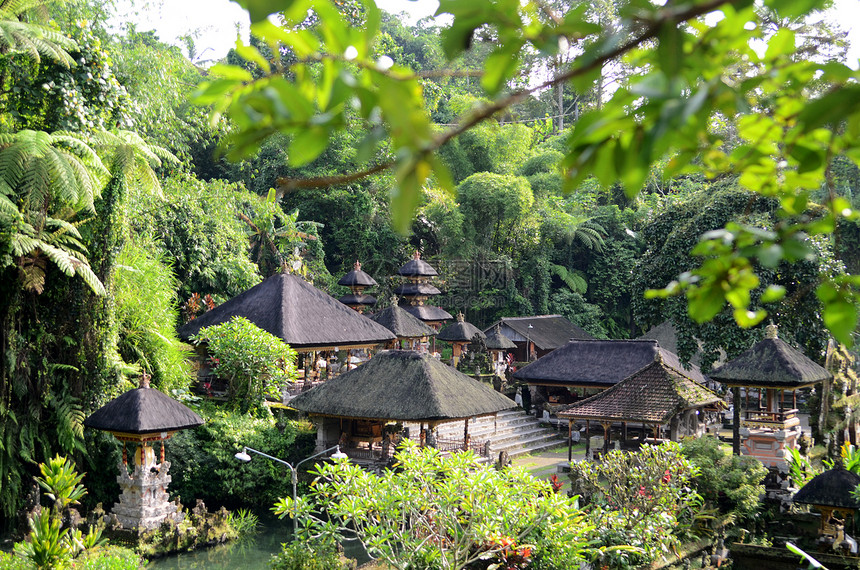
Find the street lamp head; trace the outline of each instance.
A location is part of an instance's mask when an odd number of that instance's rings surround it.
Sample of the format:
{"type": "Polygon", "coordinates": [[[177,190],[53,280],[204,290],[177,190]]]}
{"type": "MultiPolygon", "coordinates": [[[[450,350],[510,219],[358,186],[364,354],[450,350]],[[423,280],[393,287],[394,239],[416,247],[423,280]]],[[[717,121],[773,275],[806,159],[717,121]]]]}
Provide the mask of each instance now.
{"type": "Polygon", "coordinates": [[[332,459],[340,460],[343,459],[347,459],[348,455],[340,450],[339,445],[336,446],[336,451],[329,457],[332,459]]]}
{"type": "Polygon", "coordinates": [[[248,454],[245,448],[244,447],[242,451],[235,454],[234,457],[238,460],[244,463],[247,463],[251,461],[251,457],[248,454]]]}

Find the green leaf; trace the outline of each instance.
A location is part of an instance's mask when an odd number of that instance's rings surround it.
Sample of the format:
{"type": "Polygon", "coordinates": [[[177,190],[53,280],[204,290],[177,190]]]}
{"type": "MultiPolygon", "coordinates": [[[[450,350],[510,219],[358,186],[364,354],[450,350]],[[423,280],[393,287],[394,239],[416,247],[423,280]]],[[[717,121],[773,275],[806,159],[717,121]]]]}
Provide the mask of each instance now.
{"type": "Polygon", "coordinates": [[[298,167],[306,165],[314,160],[327,148],[329,139],[329,133],[325,129],[318,127],[316,128],[305,128],[299,131],[294,137],[290,145],[289,152],[289,164],[293,167],[298,167]]]}
{"type": "Polygon", "coordinates": [[[237,42],[235,48],[236,53],[247,61],[251,62],[257,65],[267,74],[271,71],[270,63],[265,59],[256,47],[245,45],[238,41],[237,42]]]}
{"type": "Polygon", "coordinates": [[[252,24],[265,20],[269,15],[282,10],[288,10],[293,2],[290,0],[231,0],[239,5],[248,11],[252,24]]]}
{"type": "Polygon", "coordinates": [[[787,18],[794,19],[809,13],[820,5],[819,0],[766,0],[765,5],[772,9],[778,14],[780,18],[787,18]]]}
{"type": "Polygon", "coordinates": [[[662,72],[668,77],[676,77],[682,68],[684,53],[684,38],[682,28],[673,22],[667,22],[662,25],[658,35],[658,57],[662,72]]]}
{"type": "Polygon", "coordinates": [[[757,325],[767,316],[767,312],[763,310],[751,311],[744,308],[738,308],[734,310],[733,315],[736,322],[741,328],[750,328],[757,325]]]}
{"type": "Polygon", "coordinates": [[[853,303],[840,297],[837,297],[832,300],[825,302],[822,316],[825,324],[830,331],[839,342],[849,347],[853,345],[852,333],[856,328],[858,320],[858,315],[857,306],[853,303]]]}
{"type": "Polygon", "coordinates": [[[237,66],[219,63],[211,67],[209,71],[212,75],[223,78],[235,81],[248,82],[253,82],[253,77],[247,69],[237,66]]]}
{"type": "Polygon", "coordinates": [[[519,66],[519,59],[517,55],[520,51],[522,47],[522,42],[510,42],[494,50],[486,59],[484,65],[485,70],[481,82],[483,87],[489,94],[494,95],[498,93],[505,85],[506,81],[512,76],[519,66]]]}
{"type": "Polygon", "coordinates": [[[762,295],[760,299],[762,303],[770,303],[778,301],[785,297],[786,291],[785,287],[778,285],[769,285],[765,291],[762,295]]]}
{"type": "Polygon", "coordinates": [[[853,84],[840,86],[814,101],[806,102],[802,111],[798,117],[798,122],[802,124],[807,132],[819,127],[830,124],[837,124],[842,121],[848,116],[855,114],[860,110],[860,86],[853,84]]]}

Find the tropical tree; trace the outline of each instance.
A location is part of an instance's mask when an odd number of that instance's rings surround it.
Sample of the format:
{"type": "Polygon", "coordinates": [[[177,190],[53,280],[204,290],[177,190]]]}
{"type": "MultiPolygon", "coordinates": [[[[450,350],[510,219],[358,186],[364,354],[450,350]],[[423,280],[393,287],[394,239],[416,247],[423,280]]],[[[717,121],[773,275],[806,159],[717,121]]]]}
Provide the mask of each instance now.
{"type": "MultiPolygon", "coordinates": [[[[564,166],[570,188],[594,175],[605,188],[620,182],[628,196],[636,195],[650,177],[652,164],[669,158],[666,175],[700,171],[712,176],[733,172],[740,174],[740,183],[752,191],[777,198],[784,215],[800,215],[813,189],[830,186],[826,174],[833,157],[842,153],[856,161],[860,142],[856,134],[860,111],[856,73],[843,64],[811,61],[798,57],[794,31],[783,29],[770,36],[752,5],[741,0],[711,0],[662,5],[636,2],[621,7],[619,25],[588,22],[581,4],[560,21],[542,22],[539,3],[502,0],[468,3],[443,0],[437,13],[450,13],[454,20],[441,36],[445,55],[451,60],[467,50],[476,36],[490,34],[494,39],[480,83],[490,102],[461,116],[456,125],[438,134],[425,111],[420,80],[411,70],[377,60],[373,49],[381,17],[371,2],[366,4],[366,25],[360,29],[350,27],[329,0],[293,2],[283,14],[282,28],[266,19],[280,4],[247,1],[255,33],[272,46],[287,44],[298,59],[290,61],[265,62],[266,75],[258,79],[237,67],[215,66],[215,79],[202,88],[199,100],[234,119],[236,126],[230,148],[234,157],[253,153],[271,132],[291,134],[290,161],[302,165],[317,158],[343,124],[348,109],[355,109],[371,129],[364,156],[379,158],[372,164],[365,161],[353,172],[316,181],[284,181],[283,188],[352,181],[390,167],[397,179],[391,202],[397,227],[405,231],[420,200],[421,187],[433,176],[439,185],[451,187],[448,173],[435,154],[442,146],[532,94],[567,81],[580,91],[591,84],[606,64],[623,57],[638,70],[598,111],[581,115],[566,146],[564,166]],[[561,38],[585,38],[587,46],[567,69],[542,84],[507,90],[529,48],[557,54],[561,38]],[[732,152],[711,128],[713,118],[738,116],[738,145],[732,152]],[[300,27],[311,7],[319,17],[320,27],[300,27]],[[718,10],[724,18],[709,25],[700,18],[718,10]],[[769,46],[762,55],[749,44],[754,37],[769,46]],[[828,89],[810,92],[813,82],[828,89]]],[[[688,297],[695,320],[711,319],[728,302],[735,320],[746,328],[764,320],[765,310],[749,311],[748,293],[758,285],[751,259],[772,256],[791,263],[813,252],[803,235],[830,234],[837,221],[858,215],[831,190],[823,217],[810,223],[797,218],[767,235],[739,226],[704,246],[717,259],[694,270],[663,293],[688,297]]],[[[846,343],[857,322],[858,277],[822,274],[816,287],[827,327],[846,343]]],[[[782,17],[800,18],[821,3],[769,0],[764,4],[782,17]]],[[[259,60],[259,52],[250,48],[244,52],[247,59],[259,60]]]]}

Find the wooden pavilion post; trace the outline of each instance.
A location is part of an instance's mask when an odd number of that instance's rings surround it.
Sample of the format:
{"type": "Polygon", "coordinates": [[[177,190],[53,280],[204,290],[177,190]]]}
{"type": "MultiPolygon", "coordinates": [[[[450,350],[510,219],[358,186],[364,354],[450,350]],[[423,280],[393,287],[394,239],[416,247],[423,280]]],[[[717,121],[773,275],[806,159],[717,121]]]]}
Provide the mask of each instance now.
{"type": "Polygon", "coordinates": [[[469,418],[466,418],[464,422],[464,441],[463,448],[464,450],[468,450],[469,442],[468,425],[469,427],[469,418]]]}
{"type": "Polygon", "coordinates": [[[604,440],[603,453],[607,453],[609,449],[609,443],[611,432],[611,423],[603,422],[602,425],[604,429],[604,440]]]}
{"type": "Polygon", "coordinates": [[[732,387],[733,393],[733,432],[732,447],[734,455],[740,455],[740,435],[739,431],[740,417],[740,403],[741,405],[740,389],[739,385],[732,387]]]}
{"type": "Polygon", "coordinates": [[[628,424],[625,420],[625,422],[622,422],[623,433],[622,440],[625,444],[627,442],[628,436],[628,424]]]}
{"type": "Polygon", "coordinates": [[[572,419],[569,419],[568,432],[568,462],[570,463],[572,460],[572,427],[573,423],[572,419]]]}
{"type": "Polygon", "coordinates": [[[590,450],[590,420],[586,420],[586,450],[585,448],[586,457],[588,457],[590,450]]]}

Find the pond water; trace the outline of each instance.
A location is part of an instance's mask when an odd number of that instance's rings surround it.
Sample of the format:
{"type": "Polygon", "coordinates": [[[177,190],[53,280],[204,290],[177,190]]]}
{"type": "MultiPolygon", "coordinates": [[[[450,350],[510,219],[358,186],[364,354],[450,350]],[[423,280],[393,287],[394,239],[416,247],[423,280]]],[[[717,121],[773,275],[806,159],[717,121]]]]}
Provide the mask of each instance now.
{"type": "Polygon", "coordinates": [[[280,552],[282,543],[289,541],[292,533],[292,523],[288,520],[282,521],[274,518],[266,519],[261,518],[261,524],[257,533],[232,542],[198,550],[169,556],[153,560],[147,565],[147,569],[169,570],[208,569],[216,570],[241,568],[245,570],[267,569],[272,555],[280,552]]]}
{"type": "MultiPolygon", "coordinates": [[[[291,539],[292,531],[292,523],[288,520],[282,521],[276,518],[266,519],[261,518],[261,524],[258,532],[253,535],[228,543],[198,550],[169,556],[150,561],[146,568],[156,570],[189,570],[194,569],[223,570],[240,568],[244,570],[268,570],[271,557],[281,551],[281,545],[291,539]]],[[[345,541],[344,549],[345,555],[363,562],[368,560],[367,556],[355,545],[345,541]]]]}

